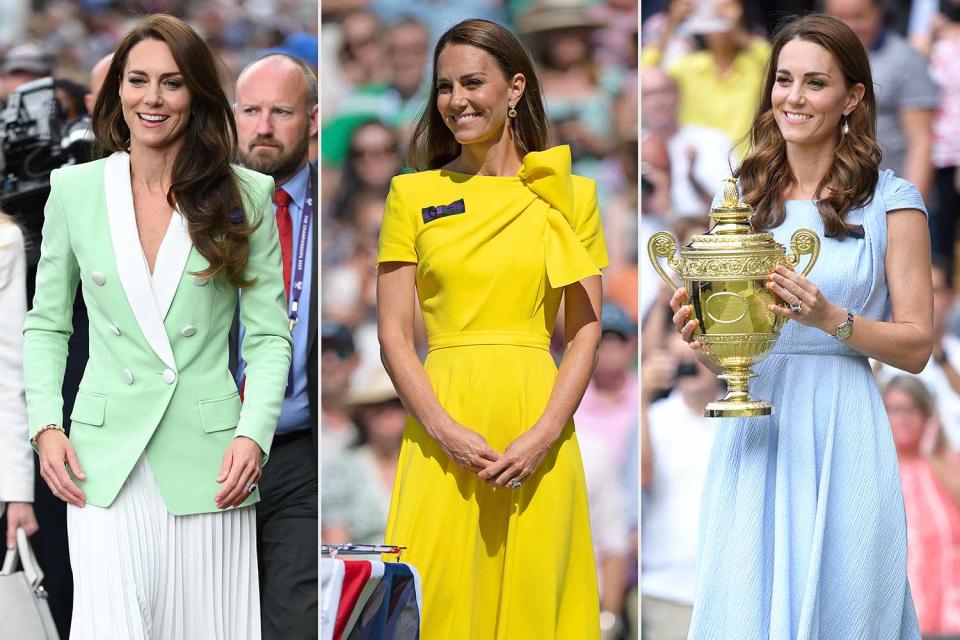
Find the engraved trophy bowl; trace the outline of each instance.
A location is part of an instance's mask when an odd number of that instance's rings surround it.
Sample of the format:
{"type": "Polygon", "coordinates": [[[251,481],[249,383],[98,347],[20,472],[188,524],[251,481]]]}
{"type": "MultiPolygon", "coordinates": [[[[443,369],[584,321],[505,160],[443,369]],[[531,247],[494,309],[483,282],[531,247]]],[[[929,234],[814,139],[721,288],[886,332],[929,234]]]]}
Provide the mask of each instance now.
{"type": "Polygon", "coordinates": [[[674,292],[679,288],[661,265],[661,257],[679,275],[699,324],[695,337],[701,343],[703,356],[723,372],[717,376],[727,383],[727,395],[722,399],[708,404],[704,413],[708,417],[769,416],[774,409],[769,403],[751,398],[749,394],[749,379],[757,374],[750,369],[771,350],[786,320],[767,309],[770,304],[787,305],[765,287],[768,277],[779,263],[792,269],[798,266],[802,256],[808,255],[809,259],[802,272],[805,277],[816,263],[820,248],[820,238],[810,229],[796,229],[790,240],[791,254],[768,233],[753,231],[750,225],[751,207],[741,201],[735,179],[724,179],[722,205],[711,208],[710,215],[715,225],[708,233],[695,236],[689,245],[678,249],[677,239],[669,232],[661,231],[654,234],[648,242],[648,255],[659,274],[674,292]]]}

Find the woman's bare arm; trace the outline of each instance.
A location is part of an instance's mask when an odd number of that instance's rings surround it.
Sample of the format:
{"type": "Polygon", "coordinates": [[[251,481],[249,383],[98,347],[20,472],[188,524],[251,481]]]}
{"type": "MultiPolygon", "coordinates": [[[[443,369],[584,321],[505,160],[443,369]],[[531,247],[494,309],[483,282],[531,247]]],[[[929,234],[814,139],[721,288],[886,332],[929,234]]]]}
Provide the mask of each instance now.
{"type": "MultiPolygon", "coordinates": [[[[918,210],[901,210],[887,215],[888,235],[885,269],[893,314],[889,321],[879,321],[855,316],[852,333],[845,343],[861,354],[911,373],[919,373],[926,365],[930,357],[933,341],[933,303],[930,244],[930,238],[925,216],[918,210]]],[[[832,335],[848,315],[843,307],[825,298],[816,286],[800,274],[777,267],[770,288],[789,304],[802,300],[803,311],[799,314],[779,306],[770,307],[774,313],[820,329],[832,335]]]]}
{"type": "Polygon", "coordinates": [[[437,441],[457,464],[475,473],[484,469],[489,463],[498,459],[500,455],[492,449],[481,435],[456,422],[441,406],[415,348],[414,335],[415,301],[415,264],[395,262],[380,264],[377,283],[378,332],[381,348],[381,358],[408,413],[421,423],[429,435],[437,441]]]}

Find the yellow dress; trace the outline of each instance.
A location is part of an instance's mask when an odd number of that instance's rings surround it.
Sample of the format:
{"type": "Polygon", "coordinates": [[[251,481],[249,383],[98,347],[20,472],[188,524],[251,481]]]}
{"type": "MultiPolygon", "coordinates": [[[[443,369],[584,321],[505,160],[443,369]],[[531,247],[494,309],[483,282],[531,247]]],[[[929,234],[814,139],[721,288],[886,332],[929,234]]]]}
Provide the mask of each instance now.
{"type": "MultiPolygon", "coordinates": [[[[452,418],[483,435],[493,449],[501,452],[543,414],[558,370],[548,347],[564,286],[599,273],[608,264],[593,180],[571,175],[569,147],[528,153],[516,177],[470,176],[438,169],[394,178],[387,201],[377,261],[416,263],[416,289],[428,337],[429,351],[424,366],[440,403],[452,418]]],[[[407,546],[402,559],[416,566],[423,584],[422,640],[589,640],[599,638],[597,582],[582,464],[572,419],[537,470],[518,490],[491,487],[453,462],[419,422],[410,417],[404,431],[385,539],[390,544],[407,546]]]]}

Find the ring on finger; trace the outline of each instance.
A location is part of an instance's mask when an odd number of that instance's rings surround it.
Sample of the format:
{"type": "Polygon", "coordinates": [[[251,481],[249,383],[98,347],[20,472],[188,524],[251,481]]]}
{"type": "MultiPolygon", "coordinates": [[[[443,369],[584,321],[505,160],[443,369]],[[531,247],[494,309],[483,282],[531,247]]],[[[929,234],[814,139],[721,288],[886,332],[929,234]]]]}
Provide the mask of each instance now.
{"type": "Polygon", "coordinates": [[[802,309],[802,300],[798,297],[796,302],[790,305],[791,310],[796,313],[800,313],[802,309]]]}
{"type": "Polygon", "coordinates": [[[246,491],[249,493],[253,493],[257,488],[257,483],[251,483],[246,486],[246,491]]]}
{"type": "Polygon", "coordinates": [[[516,489],[520,487],[522,483],[518,478],[514,478],[509,481],[506,486],[512,489],[516,489]]]}

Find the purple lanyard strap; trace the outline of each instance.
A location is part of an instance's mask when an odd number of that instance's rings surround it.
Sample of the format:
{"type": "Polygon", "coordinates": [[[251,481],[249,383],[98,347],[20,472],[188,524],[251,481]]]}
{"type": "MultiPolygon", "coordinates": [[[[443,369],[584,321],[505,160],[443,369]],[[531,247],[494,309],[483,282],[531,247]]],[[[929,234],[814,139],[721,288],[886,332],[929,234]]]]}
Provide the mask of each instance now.
{"type": "Polygon", "coordinates": [[[293,265],[293,271],[291,276],[289,308],[288,316],[289,322],[289,329],[292,333],[294,327],[298,320],[299,301],[303,287],[309,231],[313,213],[312,184],[308,184],[303,210],[298,228],[297,243],[297,250],[293,265]]]}

